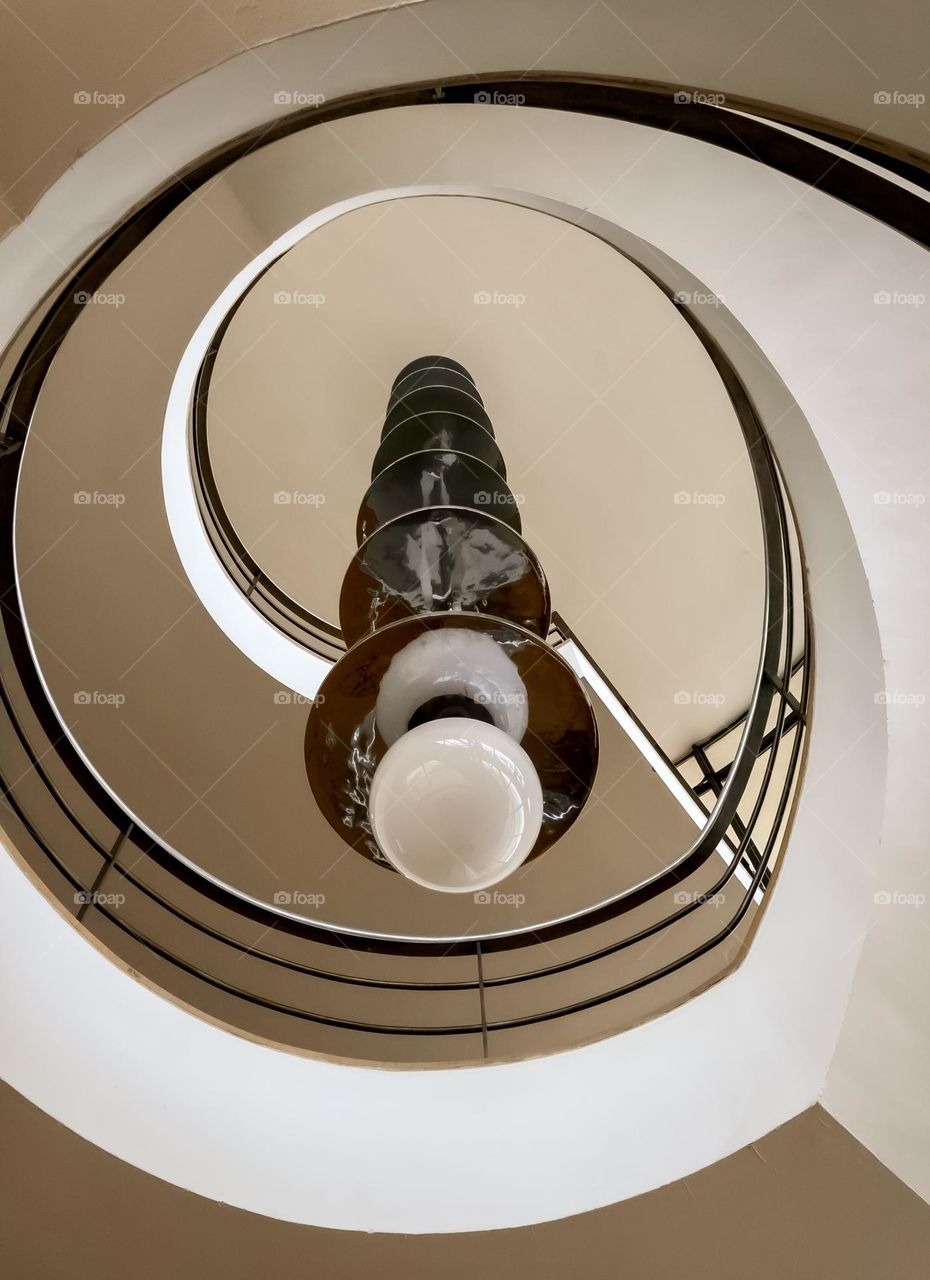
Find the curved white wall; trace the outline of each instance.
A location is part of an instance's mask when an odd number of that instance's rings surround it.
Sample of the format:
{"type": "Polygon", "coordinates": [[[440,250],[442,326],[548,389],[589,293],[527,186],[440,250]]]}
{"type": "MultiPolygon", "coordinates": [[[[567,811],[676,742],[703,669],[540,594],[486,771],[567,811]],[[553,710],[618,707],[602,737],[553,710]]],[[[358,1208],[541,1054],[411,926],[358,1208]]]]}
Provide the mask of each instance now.
{"type": "MultiPolygon", "coordinates": [[[[876,324],[875,291],[913,290],[928,255],[881,225],[746,159],[648,129],[599,122],[598,144],[573,147],[565,130],[585,123],[552,119],[574,173],[554,177],[542,147],[531,178],[522,117],[506,112],[435,166],[430,181],[491,181],[518,165],[524,183],[559,199],[574,186],[605,194],[598,208],[680,260],[719,294],[767,353],[813,423],[814,432],[789,408],[773,430],[774,441],[794,499],[810,567],[818,678],[808,772],[792,844],[751,953],[738,972],[690,1004],[619,1037],[544,1060],[457,1071],[387,1072],[337,1066],[263,1047],[197,1020],[132,979],[83,940],[8,859],[1,865],[10,923],[1,940],[8,980],[2,1064],[10,1082],[39,1106],[112,1153],[201,1194],[274,1216],[335,1227],[391,1231],[455,1231],[530,1223],[616,1201],[691,1172],[744,1145],[813,1102],[824,1087],[863,938],[873,925],[882,864],[878,846],[885,737],[880,649],[857,541],[870,576],[890,674],[902,689],[916,684],[918,655],[909,639],[915,603],[900,589],[901,547],[909,575],[921,568],[909,527],[883,519],[912,513],[877,510],[876,489],[901,490],[883,465],[926,466],[919,419],[928,394],[919,321],[902,309],[889,328],[876,324]],[[854,522],[851,532],[836,485],[854,522]]],[[[7,334],[57,272],[33,232],[67,258],[161,176],[161,168],[132,137],[117,134],[83,159],[37,209],[35,222],[0,245],[6,282],[1,320],[7,334]]],[[[249,99],[249,60],[243,56],[156,104],[132,123],[171,162],[268,112],[267,97],[249,99]]],[[[424,35],[422,48],[409,47],[394,78],[424,76],[435,62],[435,43],[424,35]]],[[[303,37],[262,51],[291,67],[299,43],[305,61],[313,42],[303,37]]],[[[762,369],[770,422],[781,413],[780,388],[762,369]]],[[[905,793],[894,820],[915,811],[905,793]]],[[[742,358],[755,369],[759,358],[748,343],[742,358]]],[[[488,31],[487,64],[496,61],[488,31]]]]}
{"type": "Polygon", "coordinates": [[[369,13],[313,44],[324,56],[318,66],[375,58],[390,74],[406,48],[432,42],[433,75],[457,75],[487,64],[491,40],[496,70],[532,68],[546,72],[581,66],[591,71],[733,95],[738,94],[846,123],[855,138],[867,132],[927,152],[925,114],[908,101],[908,92],[926,91],[924,51],[930,39],[930,10],[909,0],[884,0],[880,13],[866,0],[817,0],[817,4],[789,3],[774,9],[770,0],[719,0],[711,6],[655,4],[655,0],[624,0],[623,6],[566,0],[428,0],[401,21],[382,22],[377,0],[279,0],[273,5],[242,4],[241,0],[216,0],[167,15],[162,5],[139,6],[131,23],[112,23],[110,0],[83,0],[80,9],[64,0],[29,5],[28,27],[5,12],[6,75],[0,85],[0,113],[18,120],[0,155],[0,228],[31,209],[35,200],[77,157],[93,148],[104,134],[183,81],[249,46],[253,72],[264,77],[266,93],[315,90],[318,83],[307,77],[291,83],[276,80],[279,60],[267,57],[261,43],[302,27],[369,13]],[[121,91],[124,104],[73,110],[72,95],[78,88],[121,91]]]}

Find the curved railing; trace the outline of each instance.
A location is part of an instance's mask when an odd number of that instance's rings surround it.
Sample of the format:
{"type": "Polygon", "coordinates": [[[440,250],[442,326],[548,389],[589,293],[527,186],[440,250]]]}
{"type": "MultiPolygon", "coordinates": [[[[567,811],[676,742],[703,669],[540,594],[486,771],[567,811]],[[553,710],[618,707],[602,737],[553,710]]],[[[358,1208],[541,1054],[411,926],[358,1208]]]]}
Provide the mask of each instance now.
{"type": "MultiPolygon", "coordinates": [[[[737,752],[705,827],[687,855],[644,886],[579,915],[523,933],[446,943],[366,937],[286,919],[238,898],[193,872],[131,824],[61,737],[30,660],[15,597],[10,539],[17,452],[0,461],[6,538],[4,560],[4,634],[20,690],[0,684],[6,731],[13,730],[28,770],[96,863],[55,846],[5,767],[0,784],[18,848],[25,842],[56,875],[59,898],[73,900],[75,916],[137,968],[147,970],[137,951],[250,1010],[380,1042],[374,1054],[406,1061],[435,1055],[385,1049],[385,1038],[451,1039],[462,1044],[458,1056],[493,1056],[506,1033],[571,1019],[670,978],[735,938],[759,899],[782,831],[796,773],[809,694],[809,663],[792,655],[794,588],[786,511],[769,451],[761,436],[753,446],[777,522],[772,534],[765,653],[737,752]],[[606,961],[633,951],[701,912],[716,926],[660,965],[632,968],[623,981],[590,981],[606,961]],[[291,998],[281,999],[277,980],[281,973],[344,990],[353,988],[382,995],[378,1017],[354,1017],[291,998]],[[178,928],[249,962],[252,984],[230,979],[225,966],[194,959],[177,940],[178,928]],[[408,1012],[411,992],[426,997],[475,996],[473,1017],[415,1019],[408,1012]],[[795,718],[788,762],[766,830],[759,830],[759,817],[786,739],[787,717],[795,718]],[[551,1003],[526,996],[571,973],[575,996],[551,1003]],[[752,875],[719,915],[719,897],[731,891],[752,843],[758,850],[752,875]],[[43,732],[39,751],[20,721],[18,694],[25,694],[43,732]],[[750,775],[760,762],[763,774],[751,812],[740,820],[737,807],[750,775]],[[387,1019],[383,997],[388,991],[405,995],[406,1020],[387,1019]],[[699,876],[729,835],[732,856],[712,877],[699,876]],[[408,970],[412,959],[429,968],[430,978],[392,974],[392,961],[408,970]],[[541,952],[570,938],[571,955],[537,963],[541,952]],[[84,819],[72,793],[76,785],[104,823],[84,819]],[[242,932],[242,921],[273,937],[278,947],[258,944],[242,932]],[[67,767],[67,787],[56,781],[45,752],[67,767]],[[140,927],[138,904],[157,909],[150,928],[140,927]],[[333,954],[369,962],[353,969],[332,964],[333,954]],[[799,695],[789,693],[792,669],[803,678],[799,695]],[[298,953],[307,947],[318,953],[312,962],[298,953]],[[516,992],[519,1000],[497,1000],[506,991],[516,992]],[[767,727],[773,701],[776,708],[775,726],[767,727]],[[101,824],[110,826],[109,838],[101,838],[101,824]],[[455,976],[436,976],[451,965],[455,976]]],[[[577,643],[564,621],[556,620],[563,638],[577,643]]],[[[241,1025],[251,1022],[224,1009],[225,1017],[241,1025]]],[[[352,1056],[370,1056],[357,1043],[352,1056]]],[[[333,1051],[348,1051],[342,1037],[333,1051]]],[[[156,975],[170,991],[177,985],[156,975]]]]}
{"type": "Polygon", "coordinates": [[[197,498],[203,525],[220,562],[233,582],[258,611],[283,633],[326,661],[335,662],[346,649],[339,627],[320,617],[283,591],[262,569],[243,543],[221,500],[211,461],[208,432],[208,399],[211,380],[220,346],[231,322],[245,298],[245,293],[230,310],[214,337],[199,371],[192,403],[190,445],[197,498]]]}
{"type": "MultiPolygon", "coordinates": [[[[759,666],[732,760],[714,769],[713,804],[693,845],[652,879],[581,912],[528,929],[449,941],[394,938],[324,927],[249,902],[196,872],[134,826],[64,737],[33,664],[18,606],[12,551],[14,495],[21,454],[15,446],[24,438],[44,373],[67,326],[68,297],[101,281],[119,258],[115,236],[66,285],[21,357],[7,387],[3,425],[10,448],[0,454],[0,585],[3,624],[0,663],[0,781],[6,824],[16,850],[79,922],[124,961],[185,1003],[251,1033],[342,1057],[409,1062],[511,1057],[551,1049],[615,1031],[674,1004],[728,973],[743,954],[785,832],[799,773],[810,695],[810,635],[796,539],[778,471],[756,411],[725,354],[682,308],[720,373],[743,430],[759,498],[765,558],[766,604],[759,666]]],[[[341,638],[325,621],[295,610],[294,627],[337,656],[341,638]]],[[[231,567],[251,581],[251,597],[278,611],[283,597],[244,559],[231,567]]],[[[242,555],[221,521],[198,457],[206,511],[231,563],[242,555]]],[[[194,398],[201,427],[208,379],[194,398]]],[[[579,643],[561,619],[558,639],[579,643]]]]}

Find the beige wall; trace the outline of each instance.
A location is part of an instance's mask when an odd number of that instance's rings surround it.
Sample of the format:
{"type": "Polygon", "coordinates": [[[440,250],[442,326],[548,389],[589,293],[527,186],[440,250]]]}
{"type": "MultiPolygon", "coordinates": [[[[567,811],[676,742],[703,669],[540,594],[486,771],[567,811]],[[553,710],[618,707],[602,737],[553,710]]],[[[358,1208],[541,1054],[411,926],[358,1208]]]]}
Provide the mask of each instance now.
{"type": "MultiPolygon", "coordinates": [[[[597,47],[604,71],[618,76],[697,86],[850,125],[854,137],[861,133],[927,154],[926,113],[907,105],[875,106],[876,90],[924,91],[929,10],[909,0],[888,0],[879,8],[862,0],[819,0],[815,8],[798,0],[773,10],[770,0],[722,0],[712,7],[677,5],[672,21],[668,5],[646,0],[615,1],[616,17],[607,5],[576,0],[514,0],[510,22],[499,32],[502,48],[519,36],[522,57],[502,52],[500,69],[522,66],[556,70],[578,65],[578,49],[597,47]]],[[[398,6],[371,0],[278,0],[273,4],[244,3],[240,0],[124,0],[118,7],[106,0],[13,0],[0,6],[0,117],[5,121],[0,156],[0,235],[14,225],[75,159],[149,102],[210,67],[252,48],[261,62],[261,44],[314,26],[398,6]],[[74,95],[80,91],[125,97],[123,103],[75,106],[74,95]]],[[[467,74],[472,54],[467,35],[449,36],[449,12],[457,8],[459,27],[468,6],[461,0],[427,0],[417,21],[442,25],[447,34],[436,41],[437,65],[448,75],[467,74]]]]}
{"type": "MultiPolygon", "coordinates": [[[[205,70],[262,43],[320,25],[395,6],[375,0],[277,0],[272,4],[225,0],[129,0],[115,6],[107,0],[83,0],[79,5],[62,0],[14,0],[0,7],[0,116],[5,122],[0,158],[0,234],[25,215],[50,184],[81,154],[155,98],[205,70]],[[76,92],[123,96],[123,102],[75,104],[76,92]]],[[[260,49],[252,56],[261,61],[260,49]]]]}
{"type": "Polygon", "coordinates": [[[253,1215],[196,1196],[147,1175],[90,1145],[4,1086],[0,1098],[5,1154],[0,1184],[0,1261],[9,1280],[165,1280],[251,1280],[259,1276],[367,1280],[374,1276],[415,1280],[492,1278],[558,1280],[577,1275],[587,1280],[745,1280],[924,1280],[930,1269],[930,1209],[817,1106],[753,1145],[681,1182],[593,1213],[523,1229],[450,1236],[370,1235],[303,1227],[253,1215]]]}

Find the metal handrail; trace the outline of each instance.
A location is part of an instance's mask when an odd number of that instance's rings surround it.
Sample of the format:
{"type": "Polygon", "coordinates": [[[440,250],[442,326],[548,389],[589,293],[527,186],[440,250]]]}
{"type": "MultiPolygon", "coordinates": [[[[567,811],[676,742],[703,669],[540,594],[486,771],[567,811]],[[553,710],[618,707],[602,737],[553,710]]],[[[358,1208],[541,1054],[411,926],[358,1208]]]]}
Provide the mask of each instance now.
{"type": "MultiPolygon", "coordinates": [[[[486,1054],[488,1032],[551,1020],[602,1004],[681,969],[736,933],[763,885],[796,781],[810,692],[809,625],[805,600],[802,692],[798,700],[788,696],[793,640],[793,582],[786,510],[775,463],[756,413],[729,362],[686,310],[682,311],[718,368],[745,433],[762,512],[766,567],[766,606],[762,654],[737,753],[705,828],[682,858],[655,877],[602,904],[532,931],[449,942],[364,936],[290,918],[243,899],[183,865],[157,841],[147,842],[93,777],[73,748],[53,737],[54,715],[29,657],[20,613],[5,600],[15,599],[11,557],[3,549],[3,614],[15,670],[57,757],[119,835],[111,848],[94,836],[70,806],[23,729],[5,681],[0,678],[0,699],[4,713],[44,790],[102,862],[91,888],[84,886],[26,810],[14,784],[0,777],[0,789],[7,807],[46,859],[94,910],[140,944],[179,969],[242,1000],[299,1018],[379,1035],[482,1035],[486,1054]],[[188,926],[241,953],[313,978],[376,989],[427,991],[474,990],[480,997],[480,1021],[447,1026],[391,1026],[338,1018],[276,1001],[202,970],[93,899],[104,875],[117,875],[188,926]],[[733,915],[720,930],[683,955],[623,985],[558,1008],[489,1023],[484,992],[583,967],[649,938],[694,912],[733,880],[759,819],[786,732],[797,724],[775,814],[752,878],[733,915]],[[403,981],[333,972],[250,947],[171,902],[120,861],[123,846],[127,845],[239,917],[259,920],[290,936],[381,956],[475,956],[476,977],[457,981],[403,981]],[[708,891],[676,910],[628,935],[576,957],[521,973],[486,975],[482,958],[593,929],[660,898],[703,866],[730,832],[748,781],[762,753],[767,755],[761,786],[730,863],[708,891]],[[777,697],[776,731],[765,732],[772,702],[777,697]]],[[[107,238],[63,287],[47,318],[23,353],[3,397],[4,422],[12,425],[15,443],[24,438],[45,372],[77,309],[67,298],[77,289],[100,282],[153,225],[229,157],[226,152],[167,189],[107,238]]],[[[291,626],[304,629],[313,642],[338,653],[343,647],[339,630],[294,602],[264,576],[211,506],[206,511],[219,555],[270,609],[282,606],[295,614],[291,626]]],[[[12,535],[12,483],[22,454],[6,451],[0,459],[6,497],[1,516],[12,535]]],[[[204,421],[208,382],[199,385],[193,402],[204,421]]],[[[194,455],[203,493],[209,472],[194,455]]],[[[602,114],[609,91],[598,85],[602,114]]]]}
{"type": "MultiPolygon", "coordinates": [[[[334,662],[346,649],[340,628],[317,615],[280,588],[262,569],[243,543],[222,502],[210,455],[208,429],[208,395],[218,352],[228,328],[248,294],[244,293],[233,305],[215,334],[199,370],[192,399],[190,444],[198,502],[203,525],[224,567],[246,596],[258,607],[259,600],[268,607],[260,610],[274,625],[326,661],[334,662]]],[[[253,283],[253,288],[274,264],[269,264],[253,283]]]]}
{"type": "MultiPolygon", "coordinates": [[[[207,973],[165,949],[154,939],[134,928],[107,907],[95,907],[112,923],[158,955],[175,963],[186,972],[239,997],[291,1015],[351,1030],[404,1035],[462,1035],[527,1025],[591,1008],[642,986],[682,967],[732,934],[748,910],[766,868],[788,798],[800,745],[800,735],[795,735],[792,759],[774,823],[755,877],[732,920],[712,939],[650,974],[644,975],[624,985],[561,1008],[498,1022],[449,1026],[394,1026],[366,1023],[316,1014],[247,991],[207,973]]],[[[383,989],[438,991],[482,989],[516,984],[578,968],[643,941],[695,911],[708,896],[716,894],[729,883],[739,862],[737,855],[709,891],[667,916],[620,940],[573,959],[526,972],[450,982],[404,982],[340,974],[297,963],[269,953],[259,953],[259,958],[311,976],[340,983],[383,989]]],[[[206,925],[153,891],[131,872],[114,860],[114,870],[131,881],[152,899],[192,926],[235,948],[255,954],[253,950],[230,936],[206,925]]],[[[40,760],[30,748],[33,765],[61,808],[102,856],[109,853],[78,820],[53,784],[40,760]]],[[[741,854],[758,817],[774,767],[780,733],[776,733],[776,740],[768,754],[766,774],[737,854],[741,854]]],[[[789,554],[779,561],[785,567],[782,582],[785,627],[781,628],[786,648],[791,644],[793,597],[789,554]]],[[[779,695],[778,728],[783,725],[789,703],[783,692],[785,686],[778,676],[781,665],[776,659],[773,681],[768,678],[763,667],[763,677],[772,695],[779,695]]],[[[30,834],[40,843],[73,885],[79,885],[44,841],[35,826],[29,823],[30,834]]],[[[16,727],[22,744],[27,745],[5,689],[0,685],[4,708],[16,727]]],[[[780,501],[776,507],[783,550],[787,546],[787,531],[784,505],[780,501]]],[[[502,948],[495,947],[495,939],[483,940],[485,953],[511,948],[516,940],[509,937],[502,948]]],[[[0,781],[6,801],[28,822],[10,789],[0,781]]],[[[805,663],[801,702],[806,707],[809,669],[805,663]]],[[[382,940],[370,939],[369,950],[383,952],[382,940]]],[[[758,712],[761,702],[757,689],[750,711],[758,712]]],[[[341,940],[347,945],[358,945],[359,940],[355,934],[341,940]]],[[[387,950],[409,954],[409,948],[393,945],[387,950]]],[[[575,920],[575,926],[590,925],[591,920],[575,920]]],[[[477,961],[481,942],[472,944],[477,961]]],[[[18,457],[14,457],[5,465],[18,467],[18,457]]],[[[773,609],[769,615],[782,618],[782,610],[773,609]]],[[[785,667],[790,663],[790,652],[786,652],[785,667]]],[[[317,936],[330,931],[311,930],[317,936]]],[[[544,940],[537,931],[533,941],[544,940]]],[[[570,630],[563,621],[563,630],[570,630]]]]}
{"type": "MultiPolygon", "coordinates": [[[[775,688],[773,684],[784,619],[783,582],[786,558],[790,557],[790,543],[782,542],[779,512],[782,502],[780,481],[756,411],[726,355],[666,283],[642,263],[637,263],[680,311],[713,362],[731,400],[746,441],[758,497],[762,521],[766,582],[762,651],[741,741],[704,828],[679,860],[640,885],[627,889],[593,908],[580,911],[562,921],[554,921],[533,930],[536,935],[561,936],[548,931],[565,923],[576,924],[625,901],[627,911],[639,903],[638,894],[649,889],[652,897],[698,869],[727,837],[741,796],[760,750],[775,688]]],[[[248,295],[248,290],[237,301],[218,328],[198,375],[191,411],[191,440],[198,471],[206,481],[203,487],[211,509],[219,518],[225,534],[235,543],[238,537],[225,515],[210,468],[206,428],[206,409],[210,382],[219,346],[237,309],[248,295]]]]}

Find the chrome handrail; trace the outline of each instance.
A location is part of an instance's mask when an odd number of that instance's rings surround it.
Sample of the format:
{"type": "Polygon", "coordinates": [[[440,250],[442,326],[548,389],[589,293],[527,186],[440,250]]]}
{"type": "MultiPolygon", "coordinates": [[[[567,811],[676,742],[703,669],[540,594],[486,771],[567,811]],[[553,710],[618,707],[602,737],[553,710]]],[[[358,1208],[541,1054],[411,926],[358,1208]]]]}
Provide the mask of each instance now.
{"type": "MultiPolygon", "coordinates": [[[[0,778],[0,787],[11,823],[34,848],[34,861],[63,882],[58,897],[75,890],[74,914],[91,930],[102,920],[177,969],[246,1003],[305,1020],[379,1036],[482,1036],[487,1051],[488,1034],[564,1017],[615,999],[681,969],[736,933],[763,887],[786,816],[797,777],[810,692],[810,630],[805,597],[803,615],[802,692],[796,700],[787,690],[792,668],[794,592],[787,510],[776,465],[755,409],[728,360],[685,309],[681,309],[719,370],[745,433],[762,512],[766,570],[766,606],[762,652],[738,748],[709,819],[690,849],[671,867],[609,901],[529,931],[447,941],[364,935],[291,918],[242,898],[179,862],[167,849],[138,830],[57,731],[55,717],[30,658],[16,599],[11,553],[13,494],[22,452],[6,451],[0,457],[0,517],[4,524],[0,565],[5,643],[9,649],[0,684],[3,718],[48,799],[48,811],[62,814],[98,863],[89,883],[31,814],[19,783],[0,778]],[[480,1016],[474,1022],[445,1025],[370,1023],[292,1005],[205,971],[97,899],[101,884],[114,875],[188,927],[241,955],[249,955],[262,964],[341,985],[405,991],[472,991],[480,995],[480,1016]],[[796,716],[788,767],[755,871],[734,912],[722,928],[662,967],[566,1005],[510,1018],[489,1019],[485,993],[586,966],[645,940],[699,910],[710,896],[731,884],[757,825],[790,717],[796,716]],[[253,946],[186,910],[145,880],[136,868],[150,864],[193,891],[199,901],[265,926],[268,932],[369,956],[421,957],[437,963],[443,956],[475,958],[475,977],[428,981],[353,974],[308,964],[253,946]],[[521,972],[486,974],[484,960],[558,938],[584,934],[663,897],[705,865],[733,829],[747,784],[763,753],[767,757],[754,807],[731,845],[737,853],[709,888],[676,910],[573,958],[521,972]],[[44,761],[53,758],[65,766],[92,811],[117,830],[114,842],[96,836],[56,783],[44,761]],[[28,699],[46,741],[37,750],[16,711],[28,699]],[[774,699],[778,699],[775,733],[766,732],[774,699]]],[[[135,244],[207,175],[220,169],[232,152],[217,156],[161,194],[108,237],[64,285],[19,361],[3,397],[5,430],[9,424],[14,445],[25,436],[42,380],[58,345],[78,310],[72,301],[76,290],[96,287],[135,244]]],[[[240,556],[210,509],[205,512],[220,535],[216,545],[241,582],[266,608],[293,607],[295,632],[302,627],[331,660],[343,648],[338,629],[299,606],[262,577],[259,567],[240,556]]],[[[193,399],[204,413],[206,384],[193,399]]],[[[394,105],[389,94],[368,106],[394,105]]],[[[599,85],[602,108],[610,93],[599,85]]]]}

